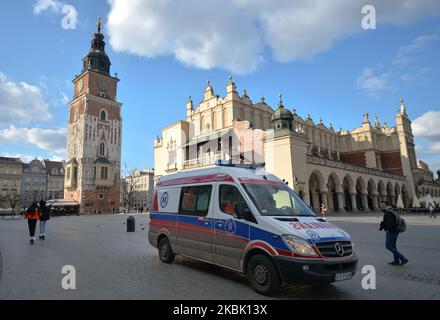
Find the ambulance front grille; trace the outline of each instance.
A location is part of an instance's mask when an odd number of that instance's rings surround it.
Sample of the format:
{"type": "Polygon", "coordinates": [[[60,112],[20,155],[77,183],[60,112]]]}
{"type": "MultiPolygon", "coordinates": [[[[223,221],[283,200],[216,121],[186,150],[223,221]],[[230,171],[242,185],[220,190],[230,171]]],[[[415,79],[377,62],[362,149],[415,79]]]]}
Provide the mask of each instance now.
{"type": "Polygon", "coordinates": [[[316,246],[322,256],[332,258],[346,257],[351,255],[352,253],[352,245],[351,241],[333,241],[331,242],[325,242],[317,243],[316,246]]]}

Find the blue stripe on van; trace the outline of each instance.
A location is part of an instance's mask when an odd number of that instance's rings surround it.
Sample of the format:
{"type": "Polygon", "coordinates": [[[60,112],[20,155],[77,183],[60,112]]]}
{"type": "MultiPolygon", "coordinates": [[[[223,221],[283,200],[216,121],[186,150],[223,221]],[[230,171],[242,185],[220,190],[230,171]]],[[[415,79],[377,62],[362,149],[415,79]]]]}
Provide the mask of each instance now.
{"type": "MultiPolygon", "coordinates": [[[[247,223],[235,220],[236,228],[234,235],[246,239],[250,241],[259,240],[266,242],[276,249],[281,249],[290,251],[290,248],[285,244],[280,235],[270,232],[247,223]],[[247,226],[249,225],[249,234],[247,226]]],[[[211,225],[214,224],[215,230],[225,232],[226,222],[230,219],[206,218],[200,220],[198,216],[179,215],[174,213],[151,213],[149,218],[175,222],[180,222],[200,227],[205,227],[211,229],[211,225]],[[219,220],[223,222],[224,226],[219,226],[214,222],[219,220]],[[210,220],[210,225],[206,225],[203,220],[210,220]]],[[[315,240],[311,239],[307,240],[313,245],[323,242],[340,241],[351,241],[350,237],[326,237],[315,240]]]]}

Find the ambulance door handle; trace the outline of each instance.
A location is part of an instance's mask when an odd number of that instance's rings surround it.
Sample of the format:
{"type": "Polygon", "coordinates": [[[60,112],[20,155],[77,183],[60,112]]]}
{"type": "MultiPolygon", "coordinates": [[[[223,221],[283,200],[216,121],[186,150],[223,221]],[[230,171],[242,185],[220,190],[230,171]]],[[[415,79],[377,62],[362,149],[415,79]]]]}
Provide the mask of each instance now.
{"type": "Polygon", "coordinates": [[[210,224],[209,220],[205,219],[203,221],[205,225],[209,225],[210,224]]]}
{"type": "Polygon", "coordinates": [[[222,221],[218,221],[217,220],[216,225],[220,227],[224,226],[224,222],[222,221]]]}

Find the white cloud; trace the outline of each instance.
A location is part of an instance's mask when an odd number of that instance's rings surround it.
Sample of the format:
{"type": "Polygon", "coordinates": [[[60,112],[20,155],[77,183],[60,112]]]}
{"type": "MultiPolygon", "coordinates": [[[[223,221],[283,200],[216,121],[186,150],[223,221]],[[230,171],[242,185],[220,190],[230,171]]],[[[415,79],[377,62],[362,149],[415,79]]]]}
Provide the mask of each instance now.
{"type": "Polygon", "coordinates": [[[440,119],[440,111],[435,111],[431,110],[423,114],[412,122],[412,128],[416,141],[416,149],[418,156],[423,158],[423,161],[427,162],[432,170],[436,170],[440,169],[440,125],[439,127],[440,119]]]}
{"type": "Polygon", "coordinates": [[[54,0],[38,0],[33,9],[34,14],[38,15],[47,10],[57,13],[61,12],[63,5],[61,2],[54,0]]]}
{"type": "Polygon", "coordinates": [[[440,38],[436,35],[424,35],[417,38],[410,44],[406,46],[400,47],[395,57],[391,63],[401,66],[406,66],[413,62],[413,56],[418,53],[420,53],[427,49],[428,45],[440,38]]]}
{"type": "Polygon", "coordinates": [[[420,80],[424,82],[429,82],[430,80],[427,76],[427,75],[431,70],[432,69],[428,67],[424,67],[414,66],[408,72],[404,73],[401,77],[402,80],[406,82],[410,82],[418,80],[420,80]]]}
{"type": "Polygon", "coordinates": [[[76,29],[76,26],[78,18],[78,13],[75,7],[69,4],[64,3],[56,0],[38,0],[34,6],[33,11],[34,15],[39,15],[46,11],[59,15],[63,15],[63,18],[61,22],[61,26],[65,29],[76,29]]]}
{"type": "Polygon", "coordinates": [[[363,5],[367,4],[376,6],[378,25],[378,29],[384,23],[402,25],[427,16],[434,16],[440,14],[440,3],[436,0],[391,0],[387,1],[371,0],[366,3],[349,0],[317,1],[303,0],[185,0],[108,0],[111,8],[108,18],[108,28],[110,36],[110,43],[114,49],[150,58],[171,55],[184,64],[204,69],[221,68],[240,73],[245,73],[256,69],[263,59],[264,48],[270,48],[275,60],[281,62],[289,62],[301,59],[308,59],[332,47],[335,42],[358,32],[376,32],[361,29],[362,14],[361,10],[363,5]]]}
{"type": "Polygon", "coordinates": [[[420,138],[427,138],[436,140],[440,143],[440,111],[428,111],[416,119],[412,123],[412,129],[414,135],[420,138]]]}
{"type": "Polygon", "coordinates": [[[41,90],[38,86],[31,85],[25,82],[16,83],[7,78],[7,76],[0,72],[0,124],[4,123],[8,124],[13,123],[28,123],[32,121],[43,121],[50,120],[52,117],[48,110],[48,105],[44,99],[41,90]]]}
{"type": "Polygon", "coordinates": [[[369,96],[376,99],[380,98],[380,93],[387,90],[393,90],[394,86],[392,83],[392,76],[390,73],[382,72],[382,65],[376,68],[368,67],[363,70],[357,80],[357,87],[368,92],[369,96]]]}
{"type": "Polygon", "coordinates": [[[357,80],[357,87],[366,91],[370,97],[378,99],[383,91],[395,90],[399,85],[405,85],[419,83],[426,83],[430,81],[428,75],[431,70],[431,67],[422,66],[415,64],[417,60],[415,55],[423,53],[428,48],[428,44],[440,38],[436,35],[424,35],[416,38],[408,45],[400,47],[390,64],[386,67],[380,63],[375,67],[367,67],[363,69],[357,80]]]}
{"type": "Polygon", "coordinates": [[[7,129],[0,129],[0,140],[4,143],[22,143],[34,146],[53,154],[61,155],[65,153],[66,139],[66,128],[49,129],[37,128],[18,128],[11,124],[7,129]]]}

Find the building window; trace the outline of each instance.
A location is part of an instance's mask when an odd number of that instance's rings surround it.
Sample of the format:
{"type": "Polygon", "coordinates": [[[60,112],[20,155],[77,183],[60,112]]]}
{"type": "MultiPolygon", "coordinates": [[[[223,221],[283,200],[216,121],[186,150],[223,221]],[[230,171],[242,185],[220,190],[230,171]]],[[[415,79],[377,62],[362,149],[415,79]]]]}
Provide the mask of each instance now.
{"type": "Polygon", "coordinates": [[[168,144],[167,150],[168,154],[168,165],[175,165],[176,161],[176,142],[171,139],[169,143],[168,144]]]}
{"type": "Polygon", "coordinates": [[[77,178],[78,169],[79,168],[75,167],[73,169],[73,179],[76,180],[77,178]]]}
{"type": "Polygon", "coordinates": [[[69,181],[70,178],[70,168],[67,168],[67,171],[66,176],[69,181]]]}
{"type": "Polygon", "coordinates": [[[100,114],[100,120],[102,121],[106,121],[107,119],[107,115],[105,110],[102,110],[100,114]]]}
{"type": "Polygon", "coordinates": [[[103,193],[99,193],[99,198],[100,200],[104,199],[104,194],[103,193]]]}
{"type": "Polygon", "coordinates": [[[108,168],[106,167],[101,167],[101,179],[103,180],[107,180],[108,176],[108,168]]]}
{"type": "Polygon", "coordinates": [[[100,146],[100,153],[99,151],[100,156],[104,156],[105,154],[105,147],[104,143],[101,143],[100,146]]]}

